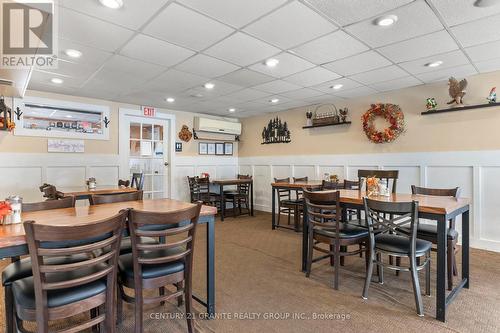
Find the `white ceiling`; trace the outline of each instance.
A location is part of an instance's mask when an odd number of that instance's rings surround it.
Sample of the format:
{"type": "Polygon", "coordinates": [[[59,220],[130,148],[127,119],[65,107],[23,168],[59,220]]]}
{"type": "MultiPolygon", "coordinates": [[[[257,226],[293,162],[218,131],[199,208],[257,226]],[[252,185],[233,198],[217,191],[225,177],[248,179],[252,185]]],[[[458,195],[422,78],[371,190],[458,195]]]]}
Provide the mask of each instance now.
{"type": "Polygon", "coordinates": [[[227,116],[244,117],[327,101],[332,102],[447,79],[451,74],[460,77],[500,69],[500,5],[487,8],[473,7],[474,0],[174,0],[133,0],[124,0],[124,7],[118,10],[105,9],[97,0],[59,0],[59,69],[50,71],[34,70],[28,89],[92,97],[130,103],[227,116]],[[400,19],[393,26],[384,28],[373,25],[373,19],[385,14],[395,14],[400,19]],[[63,52],[70,48],[80,50],[84,55],[79,59],[68,58],[63,52]],[[270,57],[280,60],[278,67],[270,68],[262,64],[270,57]],[[432,68],[423,65],[436,60],[444,61],[442,67],[432,68]],[[50,82],[52,77],[61,77],[65,82],[59,86],[50,82]],[[214,82],[214,90],[202,88],[205,82],[214,82]],[[340,90],[330,89],[334,84],[344,84],[340,90]],[[175,97],[175,103],[166,103],[165,97],[175,97]],[[268,101],[277,97],[280,102],[273,104],[268,101]],[[229,113],[228,108],[236,108],[236,113],[229,113]]]}

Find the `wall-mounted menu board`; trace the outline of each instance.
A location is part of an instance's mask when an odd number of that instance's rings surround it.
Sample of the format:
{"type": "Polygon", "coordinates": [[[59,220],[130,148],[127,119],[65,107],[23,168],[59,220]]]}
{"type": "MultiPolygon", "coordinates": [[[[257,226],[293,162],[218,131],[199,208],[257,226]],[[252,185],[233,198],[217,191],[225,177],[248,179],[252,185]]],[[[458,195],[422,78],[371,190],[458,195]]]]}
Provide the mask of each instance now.
{"type": "Polygon", "coordinates": [[[90,139],[96,139],[109,140],[109,129],[108,131],[110,117],[109,112],[109,108],[105,106],[86,104],[32,97],[28,97],[23,99],[16,99],[15,104],[23,112],[20,119],[15,119],[16,124],[15,135],[52,137],[90,139]]]}

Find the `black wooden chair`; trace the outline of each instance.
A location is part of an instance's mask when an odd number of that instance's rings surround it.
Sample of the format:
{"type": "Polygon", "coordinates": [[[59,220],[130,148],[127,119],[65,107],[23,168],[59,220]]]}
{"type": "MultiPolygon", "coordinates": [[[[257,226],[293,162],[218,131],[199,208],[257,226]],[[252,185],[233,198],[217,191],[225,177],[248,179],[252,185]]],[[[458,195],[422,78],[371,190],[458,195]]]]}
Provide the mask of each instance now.
{"type": "Polygon", "coordinates": [[[60,199],[64,197],[64,194],[57,190],[55,186],[47,183],[45,183],[39,187],[40,191],[43,193],[43,197],[47,198],[47,200],[56,200],[60,199]]]}
{"type": "Polygon", "coordinates": [[[431,259],[430,254],[432,243],[425,240],[417,239],[417,233],[419,221],[418,216],[418,202],[388,202],[372,200],[365,197],[364,202],[366,218],[369,232],[369,262],[362,297],[367,299],[372,276],[373,266],[377,264],[379,279],[379,283],[383,283],[383,267],[398,271],[406,271],[411,273],[412,281],[417,312],[419,316],[424,316],[423,307],[418,275],[418,271],[425,268],[426,272],[425,287],[426,285],[426,295],[430,296],[430,263],[431,259]],[[388,263],[384,262],[383,255],[400,258],[408,258],[409,262],[409,267],[395,266],[390,262],[388,263]],[[402,227],[409,227],[410,233],[401,233],[402,227]],[[423,262],[417,263],[417,258],[424,259],[423,262]]]}
{"type": "Polygon", "coordinates": [[[91,318],[77,325],[58,332],[75,332],[99,326],[105,332],[115,332],[116,323],[114,306],[117,270],[117,262],[122,232],[128,210],[106,219],[95,221],[92,226],[52,226],[37,224],[33,221],[26,221],[24,224],[34,275],[12,282],[12,290],[16,328],[24,333],[23,321],[36,321],[37,332],[45,333],[49,332],[49,320],[58,320],[72,317],[91,311],[91,318]],[[82,255],[86,259],[69,263],[63,259],[69,255],[82,255]]]}
{"type": "MultiPolygon", "coordinates": [[[[277,189],[278,203],[278,217],[277,221],[276,226],[280,228],[291,229],[299,232],[299,221],[300,217],[299,208],[303,203],[303,199],[292,199],[291,190],[287,189],[277,189]],[[287,225],[290,225],[291,221],[291,216],[294,215],[294,227],[284,226],[280,224],[281,216],[282,214],[286,214],[288,218],[287,225]]],[[[274,178],[274,183],[290,183],[290,177],[281,179],[274,178]]]]}
{"type": "Polygon", "coordinates": [[[130,185],[130,180],[125,180],[119,179],[118,182],[118,186],[129,187],[130,185]]]}
{"type": "Polygon", "coordinates": [[[364,228],[347,224],[341,222],[340,191],[316,192],[310,192],[306,190],[304,196],[306,207],[308,234],[309,238],[308,243],[308,250],[306,272],[306,277],[309,277],[312,263],[327,258],[333,259],[335,273],[334,280],[334,288],[338,289],[339,282],[340,258],[347,256],[356,255],[365,250],[365,246],[353,251],[347,252],[347,245],[360,244],[365,245],[368,239],[368,231],[364,228]],[[313,259],[313,250],[326,254],[313,259]],[[329,250],[317,245],[320,244],[328,244],[329,250]]]}
{"type": "Polygon", "coordinates": [[[199,178],[195,176],[193,177],[187,176],[188,184],[190,195],[190,202],[193,203],[198,201],[199,199],[199,191],[197,183],[197,178],[199,178]]]}
{"type": "MultiPolygon", "coordinates": [[[[237,185],[236,191],[224,191],[224,205],[228,202],[232,203],[233,218],[238,215],[242,215],[242,207],[244,204],[246,212],[249,216],[251,215],[250,204],[250,184],[246,183],[247,184],[241,184],[237,185]],[[238,214],[235,213],[238,209],[238,214]]],[[[252,176],[248,175],[244,175],[238,174],[238,179],[252,179],[252,176]]]]}
{"type": "Polygon", "coordinates": [[[143,190],[144,182],[144,173],[133,173],[132,176],[130,185],[131,187],[135,187],[138,190],[143,190]]]}
{"type": "Polygon", "coordinates": [[[341,188],[341,186],[338,182],[334,182],[323,180],[322,181],[321,190],[337,190],[341,188]]]}
{"type": "Polygon", "coordinates": [[[193,255],[196,227],[201,207],[201,201],[196,206],[177,212],[157,213],[134,210],[130,210],[129,217],[129,224],[132,241],[132,253],[121,255],[119,259],[119,283],[118,306],[119,319],[121,318],[122,306],[122,300],[135,305],[135,333],[143,333],[143,308],[145,304],[161,304],[170,299],[177,299],[180,306],[184,295],[188,331],[193,333],[192,292],[192,281],[193,255]],[[159,289],[159,296],[146,297],[143,292],[144,289],[159,289]],[[153,237],[158,238],[158,243],[152,245],[141,242],[143,237],[153,237]],[[176,291],[166,293],[168,284],[176,286],[176,291]],[[125,293],[124,287],[134,290],[134,296],[130,296],[125,293]],[[188,224],[180,224],[185,221],[188,224]]]}
{"type": "Polygon", "coordinates": [[[397,182],[399,174],[399,170],[358,170],[358,179],[359,185],[358,183],[359,190],[362,190],[363,186],[366,190],[366,178],[370,177],[374,177],[378,178],[387,182],[387,186],[391,189],[391,193],[396,193],[397,187],[397,182]],[[392,185],[389,184],[392,183],[392,185]]]}
{"type": "Polygon", "coordinates": [[[196,180],[197,201],[201,201],[207,205],[218,207],[220,203],[220,194],[210,191],[210,181],[209,177],[200,177],[202,178],[197,177],[196,180]]]}
{"type": "Polygon", "coordinates": [[[95,194],[90,196],[90,205],[95,205],[112,203],[121,202],[132,201],[136,201],[143,200],[143,191],[139,189],[139,191],[127,193],[109,194],[95,194]]]}
{"type": "Polygon", "coordinates": [[[58,200],[52,200],[40,202],[30,203],[22,203],[22,212],[31,212],[44,210],[57,209],[66,208],[70,208],[75,206],[75,196],[67,196],[69,197],[64,197],[58,200]]]}

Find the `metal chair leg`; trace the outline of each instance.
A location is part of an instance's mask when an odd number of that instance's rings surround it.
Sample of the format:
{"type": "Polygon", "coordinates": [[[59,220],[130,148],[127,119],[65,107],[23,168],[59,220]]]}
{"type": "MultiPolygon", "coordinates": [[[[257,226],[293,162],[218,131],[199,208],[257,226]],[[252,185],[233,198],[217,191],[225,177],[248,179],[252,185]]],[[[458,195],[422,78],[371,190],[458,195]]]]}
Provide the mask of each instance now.
{"type": "Polygon", "coordinates": [[[367,267],[365,281],[363,292],[362,295],[363,300],[368,298],[368,292],[371,281],[375,256],[374,249],[371,249],[369,254],[367,250],[366,256],[368,257],[369,255],[368,269],[367,267]]]}
{"type": "Polygon", "coordinates": [[[306,277],[309,277],[310,275],[312,263],[313,255],[313,249],[314,243],[313,245],[314,240],[313,236],[313,232],[310,228],[309,230],[309,234],[308,249],[307,257],[306,270],[306,277]]]}
{"type": "Polygon", "coordinates": [[[334,289],[337,290],[339,289],[339,277],[340,263],[342,256],[340,256],[340,246],[339,242],[336,242],[335,247],[335,254],[334,271],[335,269],[334,278],[334,289]]]}
{"type": "Polygon", "coordinates": [[[431,256],[430,251],[426,254],[427,262],[425,271],[426,275],[426,285],[425,283],[426,291],[426,296],[431,296],[431,256]]]}
{"type": "Polygon", "coordinates": [[[411,256],[410,259],[410,270],[412,279],[412,283],[413,287],[417,313],[420,316],[424,316],[420,287],[419,283],[417,267],[416,260],[415,256],[411,256]]]}
{"type": "Polygon", "coordinates": [[[447,249],[447,278],[448,290],[452,291],[453,287],[453,268],[455,259],[453,242],[452,240],[448,240],[447,249]]]}
{"type": "MultiPolygon", "coordinates": [[[[383,269],[383,265],[379,264],[377,265],[378,269],[379,284],[383,284],[384,282],[383,274],[384,276],[383,269]]],[[[380,253],[378,253],[377,255],[377,259],[380,263],[382,260],[382,258],[380,253]]]]}
{"type": "Polygon", "coordinates": [[[11,285],[5,285],[4,288],[4,294],[5,310],[6,322],[5,320],[6,326],[6,333],[13,333],[15,332],[14,327],[14,315],[13,306],[14,308],[13,296],[12,292],[11,285]]]}

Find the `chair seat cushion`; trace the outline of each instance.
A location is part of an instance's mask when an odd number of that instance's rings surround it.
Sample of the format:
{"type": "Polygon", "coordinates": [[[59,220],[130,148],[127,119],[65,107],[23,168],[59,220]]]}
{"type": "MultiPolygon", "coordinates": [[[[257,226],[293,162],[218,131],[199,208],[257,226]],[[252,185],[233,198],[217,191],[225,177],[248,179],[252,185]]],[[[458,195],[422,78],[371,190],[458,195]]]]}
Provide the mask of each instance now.
{"type": "MultiPolygon", "coordinates": [[[[380,234],[375,236],[375,248],[379,249],[384,251],[410,255],[410,241],[407,236],[403,236],[392,234],[380,234]]],[[[416,254],[423,254],[431,249],[433,243],[420,239],[416,239],[416,254]]]]}
{"type": "Polygon", "coordinates": [[[282,205],[301,205],[303,204],[303,200],[301,199],[288,199],[284,200],[281,200],[280,203],[282,205]]]}
{"type": "MultiPolygon", "coordinates": [[[[52,290],[47,290],[47,299],[49,308],[57,307],[66,305],[95,296],[106,291],[106,285],[105,280],[101,279],[82,285],[64,289],[52,290]]],[[[12,282],[12,290],[16,303],[27,309],[35,309],[36,305],[35,301],[34,280],[32,276],[12,282]]],[[[70,272],[64,272],[51,274],[48,278],[49,282],[65,281],[83,277],[90,275],[98,271],[97,266],[81,269],[70,272]]],[[[101,266],[101,269],[106,266],[101,266]]]]}
{"type": "MultiPolygon", "coordinates": [[[[32,271],[31,258],[27,257],[16,262],[10,264],[3,270],[2,275],[2,285],[4,286],[8,285],[17,280],[32,276],[32,271]]],[[[78,254],[69,256],[47,258],[45,263],[54,265],[72,263],[84,261],[90,258],[84,254],[78,254]]]]}
{"type": "MultiPolygon", "coordinates": [[[[437,239],[437,225],[435,224],[420,224],[419,222],[418,228],[418,232],[417,237],[426,238],[437,239]]],[[[447,228],[447,238],[450,239],[454,240],[458,239],[459,234],[457,230],[453,229],[447,228]]],[[[404,232],[407,233],[411,232],[409,228],[405,227],[400,229],[404,232]]]]}
{"type": "MultiPolygon", "coordinates": [[[[345,224],[341,224],[341,230],[339,234],[339,237],[344,239],[359,238],[368,237],[368,230],[354,225],[345,224]]],[[[314,232],[320,235],[325,236],[332,238],[336,237],[336,233],[332,231],[328,231],[323,229],[315,229],[314,232]]]]}
{"type": "MultiPolygon", "coordinates": [[[[169,275],[175,273],[179,272],[184,270],[184,260],[179,260],[166,263],[149,265],[142,265],[142,278],[146,279],[169,275]]],[[[124,278],[130,279],[134,279],[133,264],[133,259],[132,252],[128,254],[120,255],[118,265],[120,273],[124,278]]],[[[158,251],[148,251],[143,254],[143,258],[154,258],[172,255],[183,252],[183,249],[179,248],[172,248],[158,251]]]]}
{"type": "MultiPolygon", "coordinates": [[[[132,247],[131,238],[129,237],[123,237],[121,242],[120,249],[120,255],[130,253],[132,253],[132,247]]],[[[154,238],[148,237],[141,237],[141,243],[148,244],[156,244],[157,242],[154,238]]]]}
{"type": "Polygon", "coordinates": [[[347,224],[363,228],[366,230],[368,230],[367,224],[365,219],[352,219],[354,220],[349,220],[346,222],[347,224]]]}

